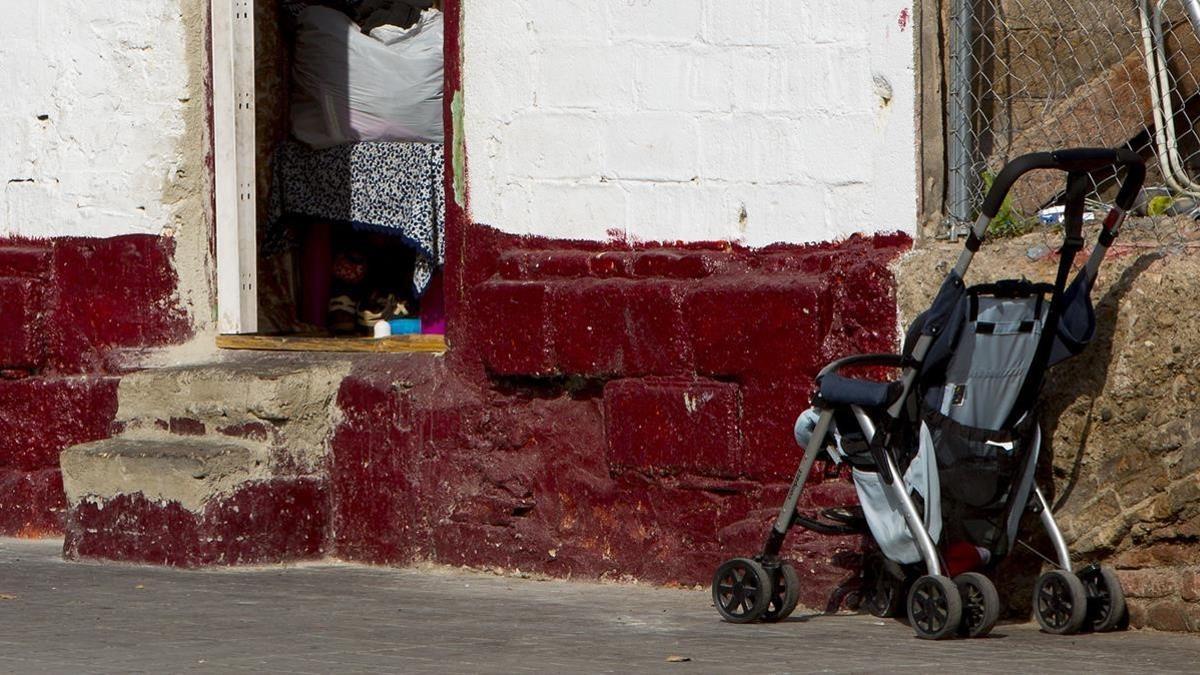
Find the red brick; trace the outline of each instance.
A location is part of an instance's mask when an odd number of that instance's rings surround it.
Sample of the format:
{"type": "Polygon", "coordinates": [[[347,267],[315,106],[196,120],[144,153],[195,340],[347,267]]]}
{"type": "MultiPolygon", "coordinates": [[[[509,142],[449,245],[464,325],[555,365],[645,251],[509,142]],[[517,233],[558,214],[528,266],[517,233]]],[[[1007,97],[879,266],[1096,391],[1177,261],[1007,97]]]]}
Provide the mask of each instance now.
{"type": "Polygon", "coordinates": [[[104,239],[63,238],[54,240],[54,283],[45,324],[48,343],[47,355],[50,366],[64,372],[83,372],[103,369],[113,349],[161,346],[184,342],[193,332],[190,319],[177,301],[177,279],[172,262],[173,242],[158,236],[133,235],[104,239]]]}
{"type": "Polygon", "coordinates": [[[1145,598],[1155,598],[1173,595],[1178,592],[1176,571],[1168,569],[1142,569],[1140,570],[1119,570],[1118,575],[1124,592],[1130,597],[1145,598]]]}
{"type": "Polygon", "coordinates": [[[794,378],[752,378],[743,383],[743,407],[745,452],[744,456],[745,474],[756,479],[790,481],[804,452],[794,440],[794,424],[797,417],[809,406],[811,397],[810,379],[804,376],[794,378]]]}
{"type": "Polygon", "coordinates": [[[472,334],[477,336],[477,344],[484,362],[490,371],[500,375],[545,375],[554,373],[553,353],[546,325],[548,307],[545,284],[533,282],[489,282],[478,287],[474,301],[478,309],[473,313],[478,324],[471,327],[472,334]]]}
{"type": "Polygon", "coordinates": [[[0,246],[0,276],[9,277],[13,276],[34,277],[43,277],[50,272],[52,257],[50,249],[43,246],[24,243],[19,243],[15,245],[0,246]]]}
{"type": "Polygon", "coordinates": [[[30,279],[0,278],[0,317],[4,318],[0,332],[0,368],[37,370],[45,365],[44,328],[41,318],[43,308],[42,281],[30,279]]]}
{"type": "Polygon", "coordinates": [[[550,287],[551,299],[549,322],[553,337],[557,370],[564,373],[592,376],[623,376],[679,374],[691,370],[691,355],[682,314],[682,294],[678,287],[668,282],[613,281],[585,281],[557,284],[550,287]]]}
{"type": "Polygon", "coordinates": [[[677,252],[666,250],[644,252],[636,255],[633,265],[633,273],[639,277],[653,277],[683,279],[700,279],[712,274],[716,265],[717,256],[710,252],[677,252]]]}
{"type": "Polygon", "coordinates": [[[742,472],[740,393],[736,384],[707,381],[648,378],[641,380],[620,380],[609,383],[604,390],[604,408],[609,461],[612,466],[655,474],[688,472],[714,476],[733,477],[742,472]]]}
{"type": "Polygon", "coordinates": [[[762,374],[780,378],[814,375],[823,364],[817,349],[826,330],[827,316],[820,293],[820,280],[802,276],[771,278],[753,276],[706,283],[694,289],[685,301],[684,310],[700,374],[706,375],[762,374]]]}
{"type": "Polygon", "coordinates": [[[12,381],[0,380],[0,466],[29,471],[58,467],[58,454],[68,446],[108,437],[117,407],[116,393],[117,379],[104,377],[65,377],[61,378],[29,378],[12,381]]]}
{"type": "Polygon", "coordinates": [[[9,469],[0,469],[0,535],[36,538],[61,534],[65,502],[60,470],[56,469],[46,469],[28,472],[9,469]]]}

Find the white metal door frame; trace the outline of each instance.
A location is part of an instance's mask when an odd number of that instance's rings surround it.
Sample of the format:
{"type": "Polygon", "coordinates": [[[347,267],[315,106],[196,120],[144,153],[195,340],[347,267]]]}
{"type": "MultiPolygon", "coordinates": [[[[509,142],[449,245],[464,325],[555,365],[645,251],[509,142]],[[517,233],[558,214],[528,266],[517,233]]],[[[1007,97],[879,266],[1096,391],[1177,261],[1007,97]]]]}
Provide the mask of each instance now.
{"type": "Polygon", "coordinates": [[[256,177],[254,0],[211,0],[213,129],[215,182],[218,329],[223,334],[252,333],[257,331],[257,254],[256,231],[257,210],[256,177]]]}

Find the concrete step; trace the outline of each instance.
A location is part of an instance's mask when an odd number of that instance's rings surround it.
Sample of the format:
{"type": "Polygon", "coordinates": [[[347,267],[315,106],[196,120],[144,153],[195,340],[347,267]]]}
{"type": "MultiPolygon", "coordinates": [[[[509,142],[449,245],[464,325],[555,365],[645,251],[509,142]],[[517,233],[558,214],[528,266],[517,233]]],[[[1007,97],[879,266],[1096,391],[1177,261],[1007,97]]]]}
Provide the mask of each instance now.
{"type": "Polygon", "coordinates": [[[222,438],[266,448],[277,472],[306,474],[322,471],[325,455],[325,444],[332,427],[336,393],[340,382],[348,372],[352,361],[342,358],[299,358],[276,354],[241,353],[210,363],[149,369],[125,375],[119,386],[116,428],[123,437],[152,440],[165,436],[222,438]]]}
{"type": "Polygon", "coordinates": [[[164,434],[157,438],[119,437],[71,447],[61,454],[62,476],[68,503],[64,551],[67,558],[95,558],[190,567],[209,565],[259,564],[311,558],[323,556],[328,517],[327,479],[317,475],[276,475],[263,445],[216,438],[186,438],[164,434]]]}
{"type": "Polygon", "coordinates": [[[86,500],[106,500],[124,494],[140,494],[150,501],[177,503],[189,511],[200,512],[212,501],[231,494],[245,483],[269,478],[267,453],[263,448],[222,439],[163,437],[155,440],[117,437],[72,447],[61,453],[60,460],[64,486],[69,505],[74,505],[86,500]]]}

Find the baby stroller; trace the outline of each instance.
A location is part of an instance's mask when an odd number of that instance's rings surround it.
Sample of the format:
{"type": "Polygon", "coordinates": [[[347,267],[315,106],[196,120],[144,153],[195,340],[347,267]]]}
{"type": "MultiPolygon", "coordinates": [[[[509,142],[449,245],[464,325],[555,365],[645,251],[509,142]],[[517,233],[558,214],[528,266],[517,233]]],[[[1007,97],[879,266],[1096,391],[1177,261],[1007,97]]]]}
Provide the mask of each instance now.
{"type": "Polygon", "coordinates": [[[861,602],[875,616],[894,616],[905,603],[909,622],[920,639],[987,635],[1001,612],[996,589],[987,575],[1012,548],[1023,513],[1036,513],[1054,549],[1058,568],[1042,574],[1035,582],[1033,608],[1042,630],[1057,634],[1115,629],[1125,618],[1124,596],[1113,570],[1096,564],[1074,571],[1065,541],[1034,477],[1041,440],[1036,404],[1046,369],[1079,353],[1094,336],[1095,320],[1090,295],[1099,267],[1145,179],[1145,163],[1133,151],[1083,148],[1025,155],[1008,164],[995,179],[959,258],[930,305],[909,327],[902,354],[867,354],[838,359],[819,372],[812,408],[797,424],[797,439],[805,449],[803,459],[760,555],[726,561],[716,571],[712,587],[714,606],[729,622],[778,621],[789,615],[797,605],[799,578],[794,568],[779,558],[785,536],[793,525],[831,535],[868,531],[880,550],[864,564],[861,602]],[[1027,172],[1048,168],[1066,173],[1064,237],[1055,284],[1008,280],[967,287],[963,280],[989,226],[1014,183],[1027,172]],[[795,508],[816,460],[849,463],[861,509],[826,509],[820,518],[803,517],[795,508]],[[1089,260],[1072,282],[1069,278],[1076,255],[1083,248],[1082,225],[1092,174],[1110,174],[1124,167],[1125,177],[1089,260]],[[862,366],[900,368],[901,378],[889,383],[849,378],[839,371],[862,366]]]}

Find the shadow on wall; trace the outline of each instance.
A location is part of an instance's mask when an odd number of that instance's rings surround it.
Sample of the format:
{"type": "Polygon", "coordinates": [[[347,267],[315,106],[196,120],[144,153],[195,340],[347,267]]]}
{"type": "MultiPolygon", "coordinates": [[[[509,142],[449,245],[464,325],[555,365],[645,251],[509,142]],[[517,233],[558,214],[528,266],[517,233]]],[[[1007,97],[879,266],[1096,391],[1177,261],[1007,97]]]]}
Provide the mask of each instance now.
{"type": "MultiPolygon", "coordinates": [[[[1043,432],[1043,449],[1037,472],[1037,484],[1043,488],[1055,514],[1059,515],[1074,493],[1082,471],[1096,405],[1103,394],[1113,360],[1119,351],[1115,347],[1115,338],[1122,305],[1138,279],[1156,261],[1165,256],[1156,252],[1142,255],[1126,268],[1101,297],[1095,300],[1097,332],[1093,341],[1082,354],[1050,371],[1041,395],[1040,414],[1043,432]],[[1069,411],[1077,412],[1082,418],[1081,428],[1068,430],[1064,418],[1069,411]],[[1071,467],[1061,491],[1055,478],[1056,467],[1062,467],[1065,460],[1071,467]],[[1068,446],[1064,442],[1068,437],[1077,440],[1068,446]]],[[[1018,545],[1004,564],[1000,576],[1009,599],[1007,605],[1011,616],[1027,617],[1032,610],[1031,599],[1034,584],[1046,560],[1028,548],[1018,545]]],[[[1021,540],[1051,561],[1053,548],[1036,517],[1029,515],[1023,524],[1021,540]]],[[[1081,562],[1078,549],[1071,545],[1071,551],[1077,562],[1081,562]]]]}
{"type": "Polygon", "coordinates": [[[1066,505],[1078,482],[1091,429],[1094,409],[1107,381],[1111,364],[1115,353],[1114,342],[1121,305],[1137,280],[1156,261],[1165,257],[1164,253],[1154,252],[1139,256],[1121,275],[1096,304],[1097,333],[1092,345],[1072,363],[1072,367],[1051,372],[1042,397],[1043,423],[1047,452],[1039,467],[1040,483],[1053,492],[1051,509],[1056,513],[1066,505]],[[1061,492],[1055,489],[1051,474],[1055,459],[1065,459],[1054,445],[1062,413],[1078,404],[1086,405],[1087,412],[1078,442],[1073,449],[1063,447],[1061,451],[1073,454],[1070,472],[1061,492]]]}

